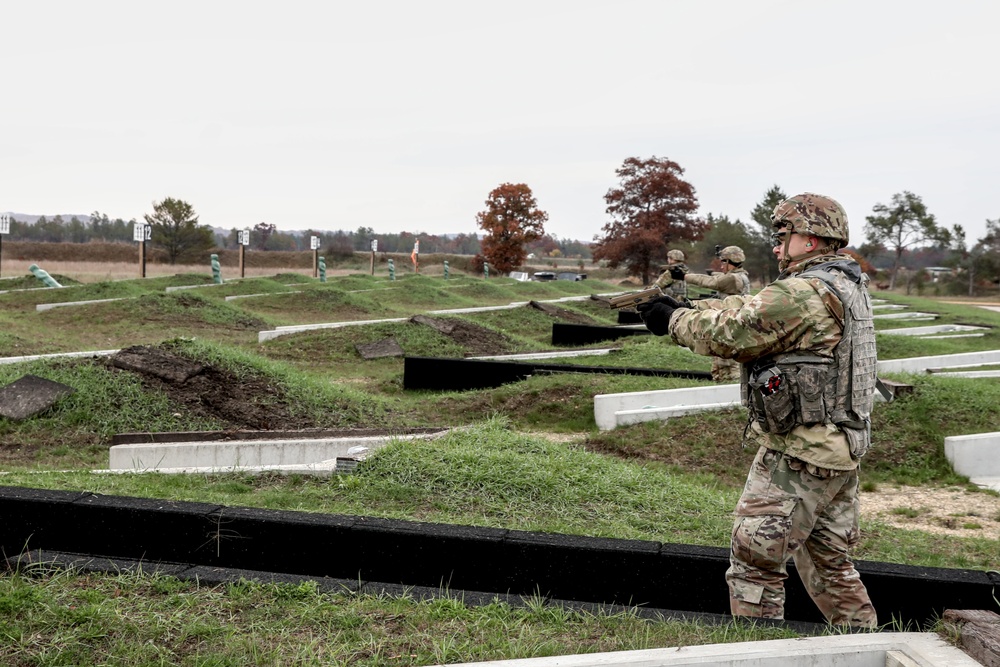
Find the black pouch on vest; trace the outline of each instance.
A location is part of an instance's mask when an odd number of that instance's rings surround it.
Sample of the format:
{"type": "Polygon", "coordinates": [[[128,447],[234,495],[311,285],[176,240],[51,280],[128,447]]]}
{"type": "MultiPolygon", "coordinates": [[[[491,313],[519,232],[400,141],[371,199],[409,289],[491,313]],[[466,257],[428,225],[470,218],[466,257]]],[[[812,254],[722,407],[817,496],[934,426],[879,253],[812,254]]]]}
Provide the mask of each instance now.
{"type": "Polygon", "coordinates": [[[756,418],[762,430],[768,433],[781,434],[789,432],[797,422],[796,407],[790,382],[777,366],[768,366],[752,374],[748,384],[750,403],[755,413],[756,418]]]}
{"type": "Polygon", "coordinates": [[[827,374],[825,367],[811,364],[801,364],[795,376],[798,391],[799,407],[802,424],[809,425],[824,423],[827,419],[826,409],[823,397],[823,392],[827,374]]]}

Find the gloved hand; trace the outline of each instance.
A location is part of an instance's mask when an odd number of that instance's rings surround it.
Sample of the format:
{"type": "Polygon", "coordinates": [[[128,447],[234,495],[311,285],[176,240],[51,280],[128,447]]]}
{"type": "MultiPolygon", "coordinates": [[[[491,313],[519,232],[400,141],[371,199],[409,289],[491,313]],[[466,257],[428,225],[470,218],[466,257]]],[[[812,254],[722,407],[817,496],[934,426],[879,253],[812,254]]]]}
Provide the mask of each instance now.
{"type": "Polygon", "coordinates": [[[670,276],[675,280],[683,281],[685,277],[686,273],[683,268],[677,267],[673,267],[669,269],[670,276]]]}
{"type": "Polygon", "coordinates": [[[690,307],[668,295],[664,295],[653,300],[636,306],[638,313],[649,331],[658,336],[666,335],[669,331],[670,320],[676,310],[690,307]]]}

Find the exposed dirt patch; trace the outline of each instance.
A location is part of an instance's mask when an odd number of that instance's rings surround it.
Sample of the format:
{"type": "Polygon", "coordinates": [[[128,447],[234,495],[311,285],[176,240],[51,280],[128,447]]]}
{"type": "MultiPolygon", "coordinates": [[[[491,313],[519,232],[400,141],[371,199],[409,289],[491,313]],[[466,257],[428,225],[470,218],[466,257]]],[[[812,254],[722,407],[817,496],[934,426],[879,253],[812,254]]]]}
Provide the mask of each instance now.
{"type": "Polygon", "coordinates": [[[419,315],[411,318],[413,322],[431,327],[446,336],[465,349],[465,356],[479,356],[505,354],[512,348],[512,343],[507,337],[497,332],[463,320],[431,317],[424,315],[419,315]]]}
{"type": "Polygon", "coordinates": [[[539,310],[558,320],[578,324],[594,324],[596,321],[589,316],[546,303],[535,301],[530,301],[528,307],[539,310]]]}
{"type": "Polygon", "coordinates": [[[302,417],[292,415],[283,388],[263,378],[248,376],[238,376],[226,370],[194,362],[163,348],[148,346],[134,346],[123,350],[107,359],[107,366],[140,375],[144,388],[166,393],[174,404],[195,415],[218,419],[234,430],[260,430],[312,428],[319,425],[305,422],[302,417]]]}
{"type": "Polygon", "coordinates": [[[892,526],[905,529],[918,530],[934,534],[961,537],[982,537],[1000,540],[1000,496],[981,492],[972,492],[958,487],[895,487],[861,493],[862,516],[869,519],[875,519],[892,526]]]}

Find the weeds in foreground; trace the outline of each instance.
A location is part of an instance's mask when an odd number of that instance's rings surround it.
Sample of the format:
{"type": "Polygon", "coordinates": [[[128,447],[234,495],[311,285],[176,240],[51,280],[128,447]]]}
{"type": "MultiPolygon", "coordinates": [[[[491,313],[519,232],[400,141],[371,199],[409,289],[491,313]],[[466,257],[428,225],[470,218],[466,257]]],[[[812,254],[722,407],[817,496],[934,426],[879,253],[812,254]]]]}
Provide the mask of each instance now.
{"type": "Polygon", "coordinates": [[[243,581],[211,587],[162,576],[124,573],[110,577],[52,571],[32,578],[17,573],[0,576],[0,662],[7,665],[68,664],[284,665],[291,664],[419,665],[680,646],[795,637],[787,628],[743,624],[713,625],[677,620],[648,620],[631,611],[613,613],[574,611],[529,598],[515,604],[499,601],[471,608],[445,591],[436,599],[395,598],[323,592],[312,581],[299,584],[265,584],[243,581]]]}

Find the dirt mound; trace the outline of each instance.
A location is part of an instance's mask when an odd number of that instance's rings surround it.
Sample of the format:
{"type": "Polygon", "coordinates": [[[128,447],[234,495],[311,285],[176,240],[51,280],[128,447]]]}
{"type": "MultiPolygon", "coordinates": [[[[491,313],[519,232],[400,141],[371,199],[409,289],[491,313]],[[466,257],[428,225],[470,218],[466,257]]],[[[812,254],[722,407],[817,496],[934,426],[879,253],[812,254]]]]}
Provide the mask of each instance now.
{"type": "Polygon", "coordinates": [[[283,388],[267,379],[250,375],[238,376],[229,371],[193,361],[162,347],[134,346],[122,350],[108,358],[106,362],[110,367],[139,375],[145,389],[165,393],[177,408],[194,415],[221,420],[229,429],[244,430],[302,429],[318,426],[291,414],[283,388]]]}
{"type": "Polygon", "coordinates": [[[531,300],[527,307],[535,309],[545,313],[558,320],[577,324],[595,324],[596,320],[592,317],[550,304],[531,300]]]}
{"type": "Polygon", "coordinates": [[[505,354],[512,348],[512,344],[507,337],[495,331],[471,323],[463,320],[431,317],[424,315],[416,315],[410,318],[411,322],[428,326],[446,336],[465,349],[465,356],[479,356],[505,354]]]}

